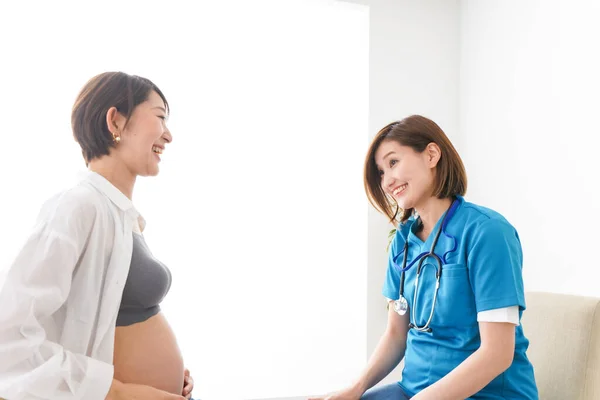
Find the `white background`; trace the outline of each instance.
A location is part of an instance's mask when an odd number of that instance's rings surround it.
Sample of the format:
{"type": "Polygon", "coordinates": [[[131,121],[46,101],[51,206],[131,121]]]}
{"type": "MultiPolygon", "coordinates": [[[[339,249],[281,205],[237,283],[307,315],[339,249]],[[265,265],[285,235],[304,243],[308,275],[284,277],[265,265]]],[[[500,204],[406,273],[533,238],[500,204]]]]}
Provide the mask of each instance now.
{"type": "Polygon", "coordinates": [[[0,266],[9,265],[29,229],[43,200],[72,181],[77,171],[86,168],[70,131],[70,109],[80,87],[93,75],[108,70],[119,70],[151,78],[164,92],[173,108],[169,124],[175,139],[164,153],[159,178],[138,180],[133,201],[148,221],[146,236],[153,253],[171,268],[175,281],[162,307],[178,338],[186,363],[196,380],[195,398],[212,399],[276,397],[305,393],[318,393],[349,383],[365,362],[366,336],[366,255],[367,205],[362,182],[362,164],[368,138],[368,7],[328,1],[197,1],[193,9],[185,2],[62,2],[12,3],[1,11],[2,61],[0,80],[5,152],[1,158],[3,223],[0,232],[0,266]]]}
{"type": "Polygon", "coordinates": [[[599,274],[600,260],[596,253],[599,238],[600,214],[599,116],[600,108],[600,54],[597,50],[600,36],[600,1],[504,1],[490,2],[466,1],[462,3],[460,120],[461,146],[470,180],[470,198],[500,211],[519,229],[524,249],[524,276],[527,289],[574,294],[600,296],[599,274]]]}
{"type": "MultiPolygon", "coordinates": [[[[201,244],[208,235],[211,246],[197,245],[198,249],[219,252],[218,263],[233,250],[217,250],[216,237],[237,244],[238,213],[263,225],[279,223],[278,207],[295,196],[276,201],[261,185],[227,172],[219,182],[209,158],[216,148],[187,146],[191,140],[217,141],[217,132],[234,131],[225,122],[241,119],[243,113],[260,125],[275,122],[297,93],[306,89],[308,82],[298,83],[294,64],[329,57],[320,67],[328,85],[364,61],[364,29],[369,29],[368,86],[369,136],[389,122],[417,112],[436,120],[455,144],[464,159],[469,177],[468,200],[499,210],[518,228],[524,248],[526,289],[600,296],[597,271],[600,265],[594,252],[599,222],[598,114],[600,85],[598,48],[600,3],[592,0],[424,0],[352,0],[355,6],[337,1],[285,1],[219,5],[219,12],[182,12],[177,3],[132,9],[104,6],[96,8],[90,30],[103,45],[74,47],[79,29],[53,5],[36,13],[61,18],[62,24],[49,24],[42,15],[24,23],[8,17],[1,25],[3,43],[16,55],[2,65],[2,87],[9,90],[0,99],[6,117],[3,126],[8,144],[0,161],[2,180],[11,196],[0,198],[9,220],[3,224],[1,262],[5,263],[42,198],[56,187],[80,162],[78,151],[69,138],[69,109],[78,88],[90,75],[105,69],[119,69],[150,76],[165,90],[173,106],[172,127],[176,141],[164,155],[163,172],[156,180],[141,181],[135,199],[150,220],[148,232],[154,251],[186,277],[177,281],[196,297],[218,288],[218,296],[194,305],[175,298],[182,292],[176,288],[168,298],[169,315],[184,346],[206,346],[226,354],[217,364],[208,363],[206,352],[195,362],[201,370],[200,385],[207,394],[217,393],[219,384],[243,394],[244,398],[298,395],[336,389],[350,378],[374,347],[384,327],[386,314],[381,292],[386,261],[385,246],[390,225],[371,210],[368,214],[368,271],[358,269],[355,282],[345,269],[343,284],[332,275],[342,267],[321,257],[313,275],[297,274],[288,286],[297,295],[304,289],[309,295],[303,297],[308,322],[271,312],[256,317],[257,325],[237,324],[243,335],[224,328],[230,319],[251,317],[233,311],[241,289],[230,289],[233,272],[204,262],[176,267],[193,235],[180,234],[193,229],[201,244]],[[302,351],[302,361],[280,351],[282,344],[263,346],[263,338],[244,346],[234,343],[264,325],[286,340],[310,344],[298,336],[323,335],[302,351]],[[286,61],[301,48],[311,49],[321,57],[289,61],[280,69],[263,71],[261,59],[287,49],[286,61]],[[229,46],[260,36],[265,47],[250,47],[261,58],[221,62],[225,56],[234,59],[229,46]],[[278,30],[264,28],[267,22],[243,25],[244,15],[257,9],[254,19],[268,10],[286,15],[278,30]],[[270,101],[280,112],[248,111],[248,106],[260,106],[273,96],[255,97],[257,93],[286,92],[282,82],[291,86],[285,101],[270,101]],[[189,223],[182,223],[163,209],[175,203],[187,212],[189,223]],[[336,23],[340,39],[326,50],[318,46],[337,30],[316,31],[336,23]],[[355,308],[327,308],[343,291],[355,308]],[[262,357],[262,347],[283,354],[283,363],[262,357]],[[189,270],[210,272],[210,279],[191,282],[189,270]],[[354,63],[344,62],[344,68],[326,69],[350,57],[349,48],[358,52],[354,63]],[[269,79],[258,80],[245,74],[252,65],[269,79]],[[205,218],[209,210],[220,222],[208,230],[205,218]],[[150,194],[171,200],[155,208],[150,194]],[[131,12],[154,13],[155,18],[131,18],[131,12]],[[200,319],[174,310],[202,310],[200,319]],[[166,230],[177,239],[173,245],[159,236],[166,230]],[[134,34],[124,35],[129,25],[145,25],[134,34]],[[178,163],[191,171],[189,181],[182,178],[178,163]],[[227,190],[213,194],[215,182],[227,184],[227,190]],[[287,25],[297,30],[294,41],[284,29],[287,25]],[[228,90],[208,92],[206,88],[220,85],[228,90]],[[275,46],[281,39],[298,46],[275,46]],[[181,195],[196,186],[198,195],[181,195]],[[245,184],[239,195],[229,188],[245,184]],[[34,133],[39,151],[30,146],[34,133]],[[210,121],[218,121],[217,128],[207,129],[210,121]],[[313,7],[313,12],[301,13],[301,7],[313,7]],[[172,79],[186,79],[183,88],[172,79]],[[366,349],[360,333],[367,331],[366,349]],[[273,319],[289,318],[277,326],[273,319]],[[220,336],[239,339],[223,341],[220,336]]],[[[359,180],[366,141],[342,155],[348,168],[339,167],[322,186],[336,193],[296,188],[296,196],[312,195],[329,218],[352,198],[365,202],[359,180]]],[[[255,287],[251,297],[268,310],[282,306],[282,285],[255,287]]],[[[313,115],[338,115],[333,103],[324,104],[322,91],[312,96],[303,124],[316,124],[313,115]]],[[[229,144],[230,151],[244,151],[244,169],[261,170],[247,160],[262,148],[248,138],[239,149],[229,144]]],[[[359,230],[337,225],[327,240],[336,256],[342,253],[333,240],[341,232],[365,236],[359,230]]],[[[365,85],[352,90],[346,81],[344,101],[362,102],[367,98],[365,85]]],[[[295,160],[296,176],[310,176],[313,155],[295,160]]],[[[357,116],[366,105],[344,104],[344,121],[357,116]]],[[[275,281],[278,271],[259,262],[251,266],[275,281]]],[[[319,139],[340,140],[339,129],[329,129],[319,139]]],[[[313,210],[297,219],[320,218],[321,223],[330,221],[313,210]]],[[[343,159],[327,149],[328,159],[343,159]]],[[[357,225],[363,213],[351,214],[357,225]]],[[[249,53],[247,44],[236,51],[249,53]]],[[[31,6],[22,15],[31,16],[31,6]]]]}

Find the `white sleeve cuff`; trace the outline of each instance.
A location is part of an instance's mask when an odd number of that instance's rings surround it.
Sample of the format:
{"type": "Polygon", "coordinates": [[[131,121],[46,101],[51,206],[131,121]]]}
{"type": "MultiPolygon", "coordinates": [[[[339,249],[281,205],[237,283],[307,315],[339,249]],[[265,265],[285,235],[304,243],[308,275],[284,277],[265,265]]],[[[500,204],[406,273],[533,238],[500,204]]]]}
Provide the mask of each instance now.
{"type": "MultiPolygon", "coordinates": [[[[512,306],[503,308],[488,310],[477,313],[477,322],[498,322],[511,323],[517,326],[521,325],[520,324],[519,317],[519,306],[512,306]]],[[[386,303],[394,302],[394,300],[385,297],[386,303]]]]}
{"type": "Polygon", "coordinates": [[[502,308],[483,311],[478,313],[477,318],[478,322],[500,322],[511,323],[515,325],[520,325],[519,318],[519,307],[517,306],[508,307],[502,308]]]}
{"type": "Polygon", "coordinates": [[[111,387],[114,375],[114,366],[110,364],[91,358],[86,358],[88,365],[86,372],[86,378],[83,383],[82,393],[83,397],[82,398],[98,400],[104,400],[106,397],[111,387]]]}

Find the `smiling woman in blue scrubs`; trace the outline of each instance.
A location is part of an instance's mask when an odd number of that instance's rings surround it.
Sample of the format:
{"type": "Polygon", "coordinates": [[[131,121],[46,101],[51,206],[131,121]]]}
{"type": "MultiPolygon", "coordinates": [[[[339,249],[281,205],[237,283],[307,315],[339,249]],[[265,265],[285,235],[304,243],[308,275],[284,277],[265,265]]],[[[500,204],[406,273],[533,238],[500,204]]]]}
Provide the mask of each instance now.
{"type": "Polygon", "coordinates": [[[537,400],[538,395],[532,366],[526,354],[529,343],[520,324],[525,305],[522,271],[522,249],[517,231],[502,215],[490,209],[464,201],[467,181],[462,160],[447,137],[438,125],[425,117],[415,115],[387,125],[375,137],[368,152],[365,164],[365,186],[370,202],[398,226],[390,248],[386,279],[383,288],[383,294],[389,301],[388,325],[364,372],[351,387],[323,398],[330,400],[375,400],[410,399],[417,400],[508,399],[537,400]],[[394,369],[404,359],[401,382],[371,389],[394,369]]]}

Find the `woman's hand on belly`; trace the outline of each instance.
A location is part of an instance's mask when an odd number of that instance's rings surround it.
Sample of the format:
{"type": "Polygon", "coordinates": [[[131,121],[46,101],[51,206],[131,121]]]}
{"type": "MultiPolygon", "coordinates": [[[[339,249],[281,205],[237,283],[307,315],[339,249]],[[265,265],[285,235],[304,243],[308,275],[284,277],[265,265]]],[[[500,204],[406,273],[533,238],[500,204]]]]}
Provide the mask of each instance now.
{"type": "Polygon", "coordinates": [[[190,370],[186,368],[184,374],[184,386],[182,395],[187,399],[191,399],[191,395],[193,390],[194,385],[194,381],[190,374],[190,370]]]}
{"type": "Polygon", "coordinates": [[[106,399],[107,400],[137,400],[141,399],[146,400],[184,400],[185,398],[179,395],[169,393],[149,386],[137,384],[126,384],[114,379],[106,399]]]}

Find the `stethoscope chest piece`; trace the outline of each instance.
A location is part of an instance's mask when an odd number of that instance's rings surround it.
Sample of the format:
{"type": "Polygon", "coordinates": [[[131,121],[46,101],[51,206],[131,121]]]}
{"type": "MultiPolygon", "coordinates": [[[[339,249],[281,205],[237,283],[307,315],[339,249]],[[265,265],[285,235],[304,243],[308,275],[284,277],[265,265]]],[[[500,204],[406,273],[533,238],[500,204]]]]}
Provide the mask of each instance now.
{"type": "Polygon", "coordinates": [[[395,311],[400,315],[405,315],[408,309],[408,303],[404,296],[400,296],[400,298],[394,302],[393,306],[395,311]]]}
{"type": "MultiPolygon", "coordinates": [[[[448,217],[454,212],[457,202],[453,201],[450,206],[449,210],[445,213],[440,226],[433,240],[430,251],[421,255],[415,276],[413,302],[411,306],[412,320],[409,325],[410,328],[420,332],[432,333],[430,326],[435,310],[435,309],[443,266],[443,261],[434,251],[440,235],[444,229],[448,217]],[[419,286],[419,279],[426,260],[432,259],[436,262],[430,264],[436,268],[436,279],[431,308],[428,318],[424,326],[417,325],[417,305],[419,286]]],[[[408,240],[405,239],[399,291],[399,299],[394,302],[393,306],[395,311],[400,315],[405,315],[408,310],[408,303],[404,295],[405,273],[410,267],[407,268],[408,246],[408,240]]]]}

